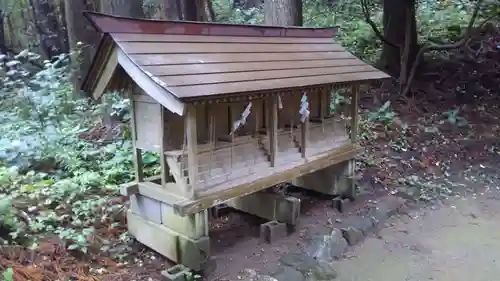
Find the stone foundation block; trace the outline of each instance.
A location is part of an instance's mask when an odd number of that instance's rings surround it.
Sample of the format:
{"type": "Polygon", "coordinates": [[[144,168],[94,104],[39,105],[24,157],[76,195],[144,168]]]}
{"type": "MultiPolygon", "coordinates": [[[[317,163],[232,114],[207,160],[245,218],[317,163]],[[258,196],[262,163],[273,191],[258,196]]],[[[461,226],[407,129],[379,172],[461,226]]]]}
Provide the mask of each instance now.
{"type": "Polygon", "coordinates": [[[264,192],[258,192],[249,195],[231,200],[227,202],[227,206],[271,221],[278,221],[294,226],[298,224],[300,213],[300,199],[293,197],[280,194],[264,192]]]}
{"type": "Polygon", "coordinates": [[[189,268],[188,268],[183,265],[176,265],[166,270],[161,272],[162,277],[162,281],[185,281],[186,279],[186,275],[190,273],[190,272],[189,268]]]}
{"type": "Polygon", "coordinates": [[[271,243],[272,243],[282,238],[286,237],[287,233],[287,226],[285,223],[281,223],[277,221],[271,221],[260,225],[260,238],[262,242],[271,243]]]}

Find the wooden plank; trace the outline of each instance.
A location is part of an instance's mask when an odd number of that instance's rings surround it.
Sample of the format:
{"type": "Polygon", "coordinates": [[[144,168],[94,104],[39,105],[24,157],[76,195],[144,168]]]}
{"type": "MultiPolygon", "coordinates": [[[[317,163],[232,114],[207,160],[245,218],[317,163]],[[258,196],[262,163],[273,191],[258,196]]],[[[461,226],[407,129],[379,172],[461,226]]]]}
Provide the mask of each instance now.
{"type": "Polygon", "coordinates": [[[117,44],[128,54],[164,54],[187,53],[257,53],[280,52],[319,52],[344,51],[344,48],[337,44],[272,44],[266,43],[262,44],[242,43],[202,43],[198,44],[184,43],[167,43],[133,42],[121,42],[117,44]]]}
{"type": "Polygon", "coordinates": [[[334,43],[333,38],[323,38],[277,37],[246,36],[214,36],[192,35],[179,35],[157,34],[118,33],[112,33],[111,35],[115,41],[120,42],[180,42],[203,43],[225,43],[229,42],[234,43],[263,43],[286,44],[330,44],[334,43]]]}
{"type": "Polygon", "coordinates": [[[167,131],[168,139],[167,151],[174,150],[181,150],[184,142],[185,130],[184,125],[184,119],[183,117],[169,111],[165,111],[165,128],[167,131]]]}
{"type": "Polygon", "coordinates": [[[357,143],[358,139],[358,133],[359,117],[358,113],[359,103],[359,85],[353,85],[351,89],[352,93],[351,108],[351,118],[352,116],[351,123],[351,140],[353,143],[357,143]]]}
{"type": "Polygon", "coordinates": [[[243,82],[259,80],[284,79],[299,77],[308,77],[324,75],[365,72],[373,70],[373,66],[366,65],[353,66],[331,67],[296,69],[257,71],[236,72],[226,73],[185,75],[171,76],[158,76],[158,78],[171,87],[187,86],[192,85],[211,84],[224,83],[243,82]]]}
{"type": "Polygon", "coordinates": [[[156,184],[150,181],[145,181],[137,184],[137,193],[156,200],[171,206],[184,200],[184,198],[170,191],[177,188],[175,183],[167,183],[166,185],[162,185],[156,184]]]}
{"type": "Polygon", "coordinates": [[[131,58],[140,65],[165,65],[202,64],[221,63],[244,62],[250,63],[253,62],[268,62],[272,61],[276,62],[285,61],[299,61],[303,62],[307,61],[318,60],[349,59],[353,59],[357,58],[348,52],[336,51],[330,52],[303,52],[275,53],[271,52],[267,53],[254,53],[242,55],[237,53],[200,53],[178,54],[130,54],[131,58]]]}
{"type": "Polygon", "coordinates": [[[221,204],[229,200],[240,196],[244,196],[272,186],[315,171],[347,160],[351,159],[361,151],[361,147],[351,144],[347,144],[339,148],[325,153],[312,158],[309,163],[300,165],[293,167],[284,169],[283,172],[277,173],[272,169],[262,172],[259,179],[253,180],[249,182],[245,182],[241,180],[227,183],[231,188],[221,186],[217,188],[213,188],[204,193],[199,193],[199,198],[195,200],[189,200],[179,203],[174,206],[177,213],[182,216],[199,212],[212,206],[221,204]]]}
{"type": "Polygon", "coordinates": [[[172,92],[180,98],[189,98],[206,96],[220,94],[224,94],[244,92],[257,91],[282,88],[287,89],[317,85],[339,83],[358,81],[377,80],[375,79],[387,78],[386,74],[376,70],[373,67],[373,71],[358,72],[337,74],[323,75],[304,77],[297,77],[281,79],[275,79],[248,81],[229,83],[208,84],[202,85],[186,86],[174,87],[170,88],[172,92]]]}
{"type": "Polygon", "coordinates": [[[178,65],[149,65],[143,66],[144,70],[149,72],[154,75],[159,76],[198,74],[203,74],[237,72],[259,71],[266,70],[302,69],[318,68],[323,67],[358,66],[368,65],[366,63],[353,57],[354,58],[340,59],[319,60],[301,61],[300,62],[294,61],[257,62],[240,62],[218,63],[198,63],[178,65]]]}
{"type": "Polygon", "coordinates": [[[196,187],[198,182],[198,158],[197,151],[198,149],[196,120],[196,107],[191,104],[187,104],[186,108],[185,125],[187,151],[188,165],[188,172],[189,184],[187,187],[186,194],[192,198],[194,197],[196,191],[196,187]]]}
{"type": "Polygon", "coordinates": [[[161,148],[161,134],[160,130],[161,126],[161,117],[160,113],[157,109],[162,106],[158,104],[145,103],[136,101],[133,101],[135,121],[137,125],[135,130],[137,139],[136,143],[136,147],[145,150],[153,152],[160,152],[161,148]]]}
{"type": "Polygon", "coordinates": [[[179,196],[181,196],[185,198],[192,198],[191,193],[185,177],[183,172],[181,170],[180,164],[177,160],[176,161],[177,157],[172,157],[167,155],[166,160],[167,163],[169,167],[170,172],[175,181],[176,185],[181,188],[172,189],[171,192],[175,193],[179,196]]]}
{"type": "Polygon", "coordinates": [[[135,101],[146,103],[151,103],[155,104],[159,103],[157,102],[151,97],[145,94],[134,93],[132,96],[132,100],[135,101]]]}

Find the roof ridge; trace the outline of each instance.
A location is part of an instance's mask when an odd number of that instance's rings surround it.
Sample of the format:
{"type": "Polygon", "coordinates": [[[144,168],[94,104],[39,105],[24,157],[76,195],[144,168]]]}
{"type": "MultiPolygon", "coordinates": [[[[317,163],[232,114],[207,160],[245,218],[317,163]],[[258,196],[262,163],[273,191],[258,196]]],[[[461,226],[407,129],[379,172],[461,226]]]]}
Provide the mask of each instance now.
{"type": "Polygon", "coordinates": [[[103,33],[118,33],[125,32],[129,33],[170,34],[199,35],[234,36],[253,36],[276,37],[302,37],[306,38],[321,37],[332,37],[338,33],[338,26],[326,27],[309,27],[287,26],[252,25],[206,22],[158,20],[150,19],[139,19],[128,17],[110,15],[91,11],[83,11],[84,17],[88,19],[96,30],[103,33]]]}

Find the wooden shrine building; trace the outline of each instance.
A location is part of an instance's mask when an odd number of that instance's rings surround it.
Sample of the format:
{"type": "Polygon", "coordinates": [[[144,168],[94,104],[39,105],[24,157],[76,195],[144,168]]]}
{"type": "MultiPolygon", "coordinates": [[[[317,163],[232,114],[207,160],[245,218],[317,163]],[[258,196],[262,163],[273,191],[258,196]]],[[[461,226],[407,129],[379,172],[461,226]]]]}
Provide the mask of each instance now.
{"type": "Polygon", "coordinates": [[[309,28],[140,20],[87,12],[86,17],[103,36],[82,88],[98,100],[105,91],[119,90],[129,97],[132,103],[132,130],[137,180],[123,188],[123,194],[131,195],[131,206],[127,216],[130,233],[143,243],[171,260],[201,271],[210,256],[207,209],[223,203],[266,218],[294,224],[298,215],[297,202],[282,201],[293,209],[280,218],[277,209],[281,201],[273,197],[259,197],[255,204],[248,201],[265,189],[282,182],[294,181],[308,188],[334,195],[346,195],[353,190],[348,178],[354,173],[353,159],[360,150],[357,140],[357,104],[360,84],[389,76],[360,60],[332,40],[338,28],[309,28]],[[142,151],[158,152],[161,160],[161,174],[153,179],[143,177],[142,151]],[[342,108],[331,106],[340,94],[351,102],[342,108]]]}

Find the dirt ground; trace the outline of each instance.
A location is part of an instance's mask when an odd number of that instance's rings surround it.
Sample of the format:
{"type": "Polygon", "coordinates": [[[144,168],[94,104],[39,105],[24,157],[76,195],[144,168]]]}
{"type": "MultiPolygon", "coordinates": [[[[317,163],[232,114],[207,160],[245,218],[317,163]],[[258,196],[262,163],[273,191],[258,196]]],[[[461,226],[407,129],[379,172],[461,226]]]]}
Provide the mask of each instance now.
{"type": "Polygon", "coordinates": [[[411,212],[407,215],[401,215],[391,220],[389,226],[381,231],[378,236],[367,238],[364,243],[355,248],[348,254],[349,258],[340,261],[335,264],[338,275],[337,281],[422,281],[426,280],[449,281],[466,281],[470,280],[483,281],[497,280],[500,269],[500,192],[496,188],[476,197],[471,195],[461,198],[454,198],[439,205],[411,212]]]}

